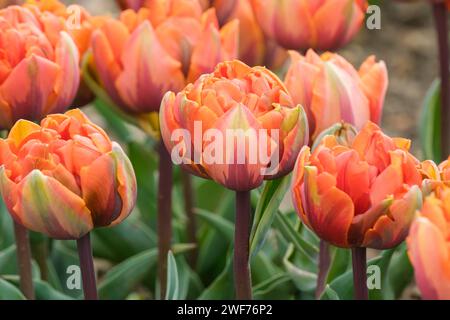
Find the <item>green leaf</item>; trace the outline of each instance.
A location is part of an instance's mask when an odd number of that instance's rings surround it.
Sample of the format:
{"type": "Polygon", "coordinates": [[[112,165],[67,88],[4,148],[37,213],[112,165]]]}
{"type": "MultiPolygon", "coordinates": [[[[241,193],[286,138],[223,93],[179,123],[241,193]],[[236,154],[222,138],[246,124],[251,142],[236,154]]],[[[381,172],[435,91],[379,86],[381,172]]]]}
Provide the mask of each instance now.
{"type": "Polygon", "coordinates": [[[388,271],[388,278],[392,291],[393,297],[396,299],[400,298],[402,294],[406,287],[410,284],[413,279],[414,275],[414,271],[409,259],[407,252],[407,248],[406,243],[404,243],[398,247],[392,258],[388,271]]]}
{"type": "Polygon", "coordinates": [[[196,208],[194,210],[196,215],[200,218],[207,223],[224,237],[227,242],[232,242],[234,237],[234,224],[229,221],[223,217],[212,212],[202,209],[196,208]]]}
{"type": "Polygon", "coordinates": [[[124,260],[143,251],[156,246],[156,240],[155,235],[149,227],[139,220],[130,218],[124,221],[120,224],[109,228],[100,228],[96,229],[91,233],[93,237],[92,241],[94,254],[95,256],[105,258],[115,262],[119,262],[124,260]]]}
{"type": "Polygon", "coordinates": [[[331,245],[330,246],[331,264],[328,272],[327,279],[327,283],[330,283],[336,278],[347,271],[351,265],[351,254],[350,250],[342,248],[335,247],[331,245]]]}
{"type": "Polygon", "coordinates": [[[277,291],[277,289],[290,283],[291,282],[291,278],[290,277],[287,273],[282,272],[273,276],[253,287],[254,297],[256,299],[261,299],[265,298],[266,295],[270,295],[272,292],[277,291]]]}
{"type": "Polygon", "coordinates": [[[172,252],[170,251],[169,251],[167,259],[168,266],[167,277],[167,288],[165,300],[178,300],[179,298],[179,290],[180,288],[178,271],[177,264],[172,252]]]}
{"type": "Polygon", "coordinates": [[[290,176],[284,176],[286,177],[266,182],[265,186],[258,203],[255,212],[251,235],[250,238],[250,252],[252,257],[256,255],[261,248],[268,232],[272,224],[276,214],[289,186],[290,180],[290,176]]]}
{"type": "Polygon", "coordinates": [[[340,300],[338,294],[328,285],[327,284],[323,292],[320,297],[320,300],[340,300]]]}
{"type": "MultiPolygon", "coordinates": [[[[62,293],[54,288],[48,283],[39,279],[33,279],[33,282],[35,294],[35,298],[38,300],[73,300],[73,298],[69,296],[62,293]]],[[[18,288],[20,284],[20,277],[16,275],[8,275],[3,278],[18,288]]]]}
{"type": "Polygon", "coordinates": [[[297,255],[302,254],[298,251],[294,250],[295,246],[292,244],[290,244],[283,260],[284,265],[293,282],[300,291],[311,292],[316,288],[317,278],[317,270],[311,267],[311,264],[303,264],[301,258],[297,255]]]}
{"type": "Polygon", "coordinates": [[[278,211],[275,217],[276,224],[280,231],[283,236],[290,242],[294,245],[296,250],[300,252],[312,262],[316,261],[315,260],[315,255],[317,255],[319,251],[317,247],[314,246],[301,237],[300,232],[296,231],[289,221],[285,215],[278,211]]]}
{"type": "Polygon", "coordinates": [[[436,79],[428,90],[424,102],[420,122],[420,137],[423,154],[426,159],[431,159],[439,163],[442,159],[441,148],[441,112],[440,89],[440,81],[436,79]]]}
{"type": "Polygon", "coordinates": [[[228,256],[227,262],[222,272],[203,292],[198,299],[201,300],[228,300],[234,298],[234,284],[233,279],[231,258],[228,256]]]}
{"type": "Polygon", "coordinates": [[[98,288],[99,295],[101,299],[109,299],[114,300],[125,299],[132,290],[142,281],[144,277],[148,275],[153,267],[156,265],[157,255],[157,249],[150,249],[131,257],[109,270],[104,277],[98,288]]]}
{"type": "MultiPolygon", "coordinates": [[[[389,297],[390,289],[387,276],[388,272],[389,264],[395,249],[392,249],[384,251],[378,256],[368,261],[367,266],[378,266],[380,271],[381,280],[381,290],[377,289],[369,290],[369,295],[370,299],[380,299],[384,298],[389,297]]],[[[336,292],[340,299],[347,300],[353,299],[353,274],[352,268],[346,272],[338,277],[329,284],[331,288],[336,292]]]]}
{"type": "Polygon", "coordinates": [[[11,245],[15,243],[13,230],[14,230],[13,226],[13,222],[11,217],[3,201],[2,197],[0,197],[0,250],[4,249],[11,246],[11,245]]]}
{"type": "Polygon", "coordinates": [[[0,300],[24,300],[26,299],[18,288],[17,288],[12,284],[0,278],[0,300]]]}

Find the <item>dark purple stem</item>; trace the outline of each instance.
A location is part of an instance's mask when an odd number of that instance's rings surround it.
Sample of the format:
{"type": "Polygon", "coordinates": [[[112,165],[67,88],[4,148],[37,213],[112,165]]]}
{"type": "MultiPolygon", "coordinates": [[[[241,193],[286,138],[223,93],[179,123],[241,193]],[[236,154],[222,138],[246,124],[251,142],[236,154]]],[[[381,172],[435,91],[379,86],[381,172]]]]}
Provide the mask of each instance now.
{"type": "Polygon", "coordinates": [[[163,142],[160,142],[158,150],[159,150],[159,178],[158,201],[158,217],[157,221],[158,237],[158,270],[160,285],[160,296],[162,299],[166,296],[167,268],[167,259],[168,253],[171,247],[172,229],[171,221],[172,219],[172,210],[171,206],[172,200],[172,161],[168,152],[163,142]]]}
{"type": "Polygon", "coordinates": [[[90,238],[90,234],[88,233],[77,240],[77,244],[82,280],[84,294],[85,300],[98,300],[98,297],[96,285],[96,279],[91,246],[90,238]]]}
{"type": "Polygon", "coordinates": [[[450,154],[450,121],[449,98],[449,54],[448,31],[448,24],[447,19],[448,15],[446,6],[444,2],[432,3],[436,30],[438,38],[441,86],[441,139],[442,153],[444,156],[450,154]]]}
{"type": "Polygon", "coordinates": [[[34,300],[35,299],[33,283],[32,278],[31,255],[29,240],[28,230],[24,227],[18,223],[14,222],[14,231],[15,233],[16,247],[18,268],[20,276],[20,288],[25,297],[30,300],[34,300]]]}
{"type": "Polygon", "coordinates": [[[235,230],[234,257],[234,275],[236,295],[236,299],[241,300],[251,300],[252,296],[251,279],[249,261],[249,241],[251,222],[250,191],[236,191],[236,207],[235,230]]]}
{"type": "Polygon", "coordinates": [[[366,248],[356,247],[358,248],[352,248],[352,260],[353,270],[354,292],[355,300],[368,300],[367,275],[366,248]]]}
{"type": "Polygon", "coordinates": [[[315,295],[317,300],[318,299],[319,299],[326,286],[326,280],[330,266],[331,262],[330,255],[329,245],[326,241],[322,240],[320,241],[319,262],[319,271],[317,281],[317,285],[315,295]]]}

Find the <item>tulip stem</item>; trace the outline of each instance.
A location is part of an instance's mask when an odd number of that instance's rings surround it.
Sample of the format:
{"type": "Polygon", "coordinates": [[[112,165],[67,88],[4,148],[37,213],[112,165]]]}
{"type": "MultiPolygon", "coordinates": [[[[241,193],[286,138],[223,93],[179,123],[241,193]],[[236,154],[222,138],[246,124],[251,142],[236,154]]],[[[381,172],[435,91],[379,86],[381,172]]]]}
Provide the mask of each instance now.
{"type": "MultiPolygon", "coordinates": [[[[450,63],[449,62],[448,24],[447,19],[448,15],[446,5],[443,1],[441,2],[432,3],[436,30],[437,31],[439,51],[440,70],[441,88],[441,146],[442,154],[445,155],[450,154],[450,109],[449,72],[450,63]]],[[[440,160],[439,158],[434,160],[440,160]]]]}
{"type": "Polygon", "coordinates": [[[250,191],[236,191],[236,206],[235,229],[234,258],[234,276],[236,295],[236,299],[241,300],[251,300],[252,296],[251,279],[249,263],[249,242],[251,222],[250,191]]]}
{"type": "Polygon", "coordinates": [[[166,295],[167,271],[167,261],[168,253],[171,247],[172,231],[172,227],[171,223],[172,217],[172,209],[171,205],[172,199],[172,161],[170,156],[162,141],[161,141],[158,147],[159,155],[159,169],[158,204],[158,217],[157,221],[158,237],[158,269],[160,289],[160,296],[162,300],[166,295]]]}
{"type": "Polygon", "coordinates": [[[187,234],[189,243],[195,244],[195,248],[189,253],[188,258],[188,262],[192,269],[195,269],[197,258],[198,253],[197,248],[198,248],[196,235],[197,231],[196,217],[194,213],[193,206],[194,201],[193,197],[192,178],[190,174],[182,170],[181,175],[183,187],[184,199],[185,210],[187,219],[187,234]]]}
{"type": "Polygon", "coordinates": [[[90,239],[90,235],[88,232],[87,234],[78,239],[77,242],[80,266],[81,271],[83,288],[85,300],[98,300],[95,271],[93,261],[91,244],[90,239]]]}
{"type": "Polygon", "coordinates": [[[31,254],[28,231],[27,229],[18,223],[14,221],[14,228],[16,244],[17,256],[18,267],[20,276],[20,288],[25,297],[30,300],[35,300],[34,289],[32,279],[31,254]]]}
{"type": "Polygon", "coordinates": [[[316,299],[319,299],[322,294],[324,290],[326,285],[326,281],[331,262],[330,255],[330,247],[329,243],[323,240],[320,240],[319,261],[319,270],[318,274],[316,290],[315,295],[316,299]]]}
{"type": "Polygon", "coordinates": [[[366,248],[356,247],[358,248],[352,248],[352,260],[353,270],[354,292],[355,300],[368,300],[367,275],[367,271],[366,248]]]}

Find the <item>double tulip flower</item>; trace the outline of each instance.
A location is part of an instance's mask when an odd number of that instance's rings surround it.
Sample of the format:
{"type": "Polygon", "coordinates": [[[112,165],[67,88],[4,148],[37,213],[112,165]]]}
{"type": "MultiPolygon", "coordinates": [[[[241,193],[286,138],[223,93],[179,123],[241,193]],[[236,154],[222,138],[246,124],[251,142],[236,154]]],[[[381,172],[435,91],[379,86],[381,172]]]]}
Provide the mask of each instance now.
{"type": "Polygon", "coordinates": [[[388,137],[374,124],[370,122],[350,141],[345,142],[332,135],[325,136],[319,145],[311,152],[308,147],[304,147],[299,155],[293,176],[292,187],[293,201],[301,219],[308,226],[322,239],[336,246],[349,248],[358,247],[366,247],[378,249],[393,248],[404,240],[417,210],[422,205],[422,196],[419,185],[423,182],[418,162],[408,151],[410,144],[409,140],[388,137]]]}
{"type": "Polygon", "coordinates": [[[19,120],[10,131],[7,139],[0,139],[0,190],[8,210],[16,222],[31,230],[43,233],[53,238],[62,239],[79,239],[94,228],[115,225],[127,217],[133,208],[136,200],[136,180],[131,163],[119,145],[111,141],[105,132],[93,123],[77,108],[64,114],[48,115],[39,125],[27,120],[19,120]]]}
{"type": "Polygon", "coordinates": [[[220,63],[212,73],[204,75],[177,94],[170,92],[166,94],[161,105],[160,118],[162,137],[169,152],[181,150],[184,160],[182,165],[192,173],[205,178],[210,178],[230,189],[241,191],[247,191],[259,187],[264,179],[271,179],[285,175],[291,171],[300,148],[308,142],[308,128],[306,115],[302,107],[293,103],[292,99],[284,85],[273,73],[262,67],[250,67],[239,61],[220,63]],[[203,141],[201,145],[192,144],[197,133],[194,125],[197,121],[201,123],[203,132],[199,139],[203,139],[203,134],[210,129],[216,129],[223,138],[223,151],[223,155],[244,155],[244,161],[237,163],[236,158],[233,163],[220,162],[195,161],[194,154],[205,154],[211,141],[203,141]],[[255,132],[256,142],[267,141],[269,154],[278,153],[279,163],[270,174],[265,175],[263,170],[272,164],[267,161],[250,162],[251,156],[248,146],[252,141],[246,140],[247,145],[238,144],[238,140],[225,133],[229,129],[255,132]],[[180,129],[185,130],[192,139],[174,138],[173,133],[180,129]],[[277,137],[271,135],[277,130],[277,137]],[[177,148],[181,144],[183,148],[177,148]],[[193,150],[190,154],[187,150],[193,150]]]}
{"type": "Polygon", "coordinates": [[[128,113],[145,113],[158,111],[163,94],[170,90],[177,91],[182,89],[188,81],[192,82],[203,73],[212,71],[218,62],[235,58],[238,50],[238,21],[233,21],[220,28],[214,9],[210,9],[203,13],[200,4],[196,1],[178,0],[153,1],[151,9],[143,8],[138,11],[128,10],[122,12],[119,19],[105,18],[98,29],[93,33],[92,46],[95,65],[99,78],[110,97],[128,113]]]}
{"type": "Polygon", "coordinates": [[[252,0],[253,8],[258,21],[264,32],[269,38],[273,39],[284,48],[295,50],[306,50],[309,48],[320,50],[334,50],[340,48],[352,39],[361,27],[364,20],[366,9],[368,5],[367,0],[282,0],[252,0]]]}
{"type": "Polygon", "coordinates": [[[0,67],[0,128],[9,130],[18,119],[41,120],[46,114],[64,111],[71,103],[77,93],[79,82],[79,53],[75,44],[71,37],[64,31],[56,33],[45,23],[45,15],[42,15],[42,20],[30,10],[17,6],[12,6],[0,11],[0,67]]]}
{"type": "Polygon", "coordinates": [[[388,76],[385,62],[376,62],[375,57],[371,56],[365,60],[358,71],[340,55],[328,52],[319,56],[312,50],[308,50],[305,56],[290,50],[291,63],[285,78],[285,85],[292,95],[293,101],[305,107],[308,117],[311,135],[314,140],[323,130],[341,121],[351,124],[359,130],[369,121],[380,124],[383,106],[388,83],[388,76]]]}

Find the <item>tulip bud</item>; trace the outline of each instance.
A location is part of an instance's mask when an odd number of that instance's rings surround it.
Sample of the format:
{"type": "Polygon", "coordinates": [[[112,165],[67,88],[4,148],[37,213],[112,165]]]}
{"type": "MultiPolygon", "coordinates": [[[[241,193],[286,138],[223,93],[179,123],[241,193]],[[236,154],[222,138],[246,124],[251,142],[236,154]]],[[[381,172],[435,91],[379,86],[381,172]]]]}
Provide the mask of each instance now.
{"type": "Polygon", "coordinates": [[[295,102],[304,106],[308,115],[311,135],[314,140],[323,130],[334,124],[343,121],[354,126],[359,131],[369,120],[379,125],[381,119],[381,115],[388,83],[387,69],[383,61],[377,63],[374,56],[367,58],[358,71],[342,57],[337,54],[327,53],[320,56],[310,49],[305,57],[294,51],[290,51],[291,63],[285,78],[285,83],[295,102]]]}
{"type": "Polygon", "coordinates": [[[445,187],[425,198],[423,206],[419,213],[417,218],[413,223],[407,240],[408,254],[415,271],[415,279],[424,299],[435,299],[450,300],[450,249],[450,188],[445,187]]]}
{"type": "Polygon", "coordinates": [[[369,122],[356,136],[350,144],[343,144],[333,135],[325,136],[321,142],[311,153],[308,147],[303,148],[298,157],[292,180],[292,196],[295,207],[302,221],[322,239],[340,247],[366,247],[378,249],[392,248],[404,240],[417,210],[422,204],[420,188],[422,178],[418,168],[418,162],[409,152],[409,140],[388,137],[373,123],[369,122]]]}
{"type": "Polygon", "coordinates": [[[161,106],[160,117],[161,133],[166,146],[175,161],[191,172],[199,176],[212,179],[230,189],[241,191],[251,190],[259,186],[264,179],[272,179],[285,175],[291,171],[300,148],[308,142],[308,130],[306,116],[301,106],[295,105],[283,84],[273,73],[262,67],[251,68],[240,61],[220,63],[213,73],[204,75],[177,94],[169,91],[165,96],[161,106]]]}
{"type": "Polygon", "coordinates": [[[31,230],[43,233],[53,238],[62,239],[78,239],[94,228],[118,224],[129,215],[135,204],[136,198],[136,180],[131,163],[119,145],[111,141],[104,131],[93,123],[77,108],[62,114],[48,115],[39,125],[26,120],[19,120],[10,131],[7,139],[0,139],[0,192],[10,213],[16,222],[31,230]]]}
{"type": "Polygon", "coordinates": [[[79,83],[79,54],[74,42],[66,32],[61,32],[51,37],[40,22],[30,10],[17,6],[12,6],[0,11],[0,50],[7,53],[0,56],[0,111],[0,128],[9,129],[19,119],[40,120],[48,113],[65,111],[69,106],[76,94],[79,83]]]}
{"type": "Polygon", "coordinates": [[[368,4],[366,0],[324,0],[320,1],[300,0],[252,0],[252,5],[258,21],[266,35],[286,49],[299,50],[303,51],[311,48],[322,51],[339,49],[353,38],[361,27],[363,23],[366,9],[368,4]]]}
{"type": "Polygon", "coordinates": [[[211,72],[216,64],[221,61],[231,59],[237,56],[238,32],[238,23],[234,20],[220,29],[213,8],[202,14],[200,5],[197,1],[175,0],[154,1],[151,9],[144,8],[136,12],[129,10],[123,11],[119,19],[105,18],[92,37],[92,45],[95,67],[102,84],[115,103],[131,114],[140,114],[158,111],[163,94],[170,90],[178,91],[182,89],[188,80],[193,81],[202,73],[211,72]]]}

